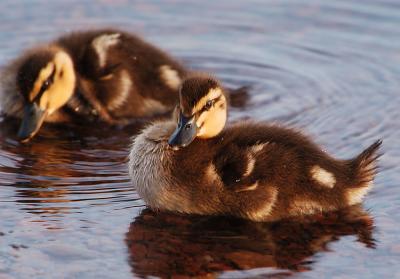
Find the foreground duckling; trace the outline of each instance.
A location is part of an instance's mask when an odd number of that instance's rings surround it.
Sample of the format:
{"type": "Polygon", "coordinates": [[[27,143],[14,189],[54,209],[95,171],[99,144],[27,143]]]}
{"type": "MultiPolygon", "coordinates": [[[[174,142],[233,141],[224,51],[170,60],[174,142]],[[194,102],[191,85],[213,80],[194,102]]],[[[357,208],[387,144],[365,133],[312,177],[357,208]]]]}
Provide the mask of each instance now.
{"type": "Polygon", "coordinates": [[[261,123],[243,122],[224,128],[227,116],[227,105],[224,91],[216,80],[206,77],[192,77],[184,81],[180,93],[180,103],[177,121],[158,122],[150,126],[134,139],[130,155],[129,171],[133,183],[139,194],[151,208],[192,214],[211,215],[231,215],[256,221],[269,221],[289,217],[329,211],[360,203],[370,188],[376,172],[376,153],[382,141],[377,141],[352,160],[337,160],[328,155],[309,139],[303,135],[290,129],[261,123]]]}
{"type": "Polygon", "coordinates": [[[181,79],[186,71],[181,65],[162,51],[133,35],[117,30],[98,30],[72,33],[62,37],[48,45],[30,50],[21,57],[12,62],[0,75],[2,86],[0,97],[1,112],[7,116],[22,118],[18,136],[23,141],[27,141],[37,133],[43,122],[100,121],[110,124],[127,124],[131,118],[148,117],[165,113],[173,109],[178,100],[178,89],[181,83],[181,79]]]}

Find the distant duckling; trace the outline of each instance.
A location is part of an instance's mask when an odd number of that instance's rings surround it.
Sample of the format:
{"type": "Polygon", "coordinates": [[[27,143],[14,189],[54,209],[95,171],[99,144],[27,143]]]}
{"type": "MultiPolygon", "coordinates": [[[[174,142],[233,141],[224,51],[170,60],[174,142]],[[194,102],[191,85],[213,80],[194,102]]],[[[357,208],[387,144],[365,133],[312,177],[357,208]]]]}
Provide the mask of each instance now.
{"type": "Polygon", "coordinates": [[[330,211],[360,203],[372,185],[376,170],[377,151],[382,141],[377,141],[356,157],[349,160],[337,160],[327,154],[308,138],[294,130],[264,123],[242,122],[230,126],[224,129],[227,116],[227,105],[224,91],[216,80],[209,77],[197,76],[186,79],[183,83],[180,92],[180,103],[177,120],[158,122],[150,126],[134,139],[130,154],[129,170],[133,184],[142,198],[151,208],[191,214],[210,215],[231,215],[256,221],[270,221],[288,217],[330,211]]]}
{"type": "Polygon", "coordinates": [[[178,89],[181,84],[182,77],[188,72],[182,65],[157,48],[135,36],[119,30],[106,29],[100,30],[70,33],[56,40],[47,45],[29,50],[21,57],[11,62],[0,75],[2,89],[0,89],[0,102],[1,112],[7,116],[22,118],[18,135],[22,141],[27,141],[38,132],[43,122],[91,122],[98,121],[110,124],[127,124],[133,119],[158,115],[171,111],[178,101],[178,89]]]}

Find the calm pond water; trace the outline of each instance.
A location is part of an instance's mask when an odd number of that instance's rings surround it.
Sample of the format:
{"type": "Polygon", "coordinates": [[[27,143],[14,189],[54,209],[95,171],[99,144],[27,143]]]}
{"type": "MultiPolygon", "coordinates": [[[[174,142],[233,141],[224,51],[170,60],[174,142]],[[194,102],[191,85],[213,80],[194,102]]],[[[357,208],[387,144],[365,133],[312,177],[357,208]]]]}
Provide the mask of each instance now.
{"type": "Polygon", "coordinates": [[[289,220],[272,224],[262,224],[224,218],[189,217],[148,211],[129,181],[126,164],[130,138],[140,127],[119,129],[70,127],[66,128],[45,127],[31,143],[23,145],[15,141],[16,123],[0,121],[0,278],[123,278],[177,275],[230,278],[296,277],[301,278],[400,278],[400,108],[400,3],[396,0],[349,0],[185,1],[181,0],[155,1],[22,1],[0,1],[0,66],[17,55],[25,48],[50,39],[66,31],[107,26],[119,27],[137,33],[170,52],[192,68],[213,72],[229,86],[251,85],[250,100],[245,108],[231,110],[230,121],[250,117],[260,120],[278,121],[304,129],[331,153],[339,157],[351,157],[378,138],[384,138],[384,151],[374,189],[368,196],[363,206],[301,220],[289,220]]]}

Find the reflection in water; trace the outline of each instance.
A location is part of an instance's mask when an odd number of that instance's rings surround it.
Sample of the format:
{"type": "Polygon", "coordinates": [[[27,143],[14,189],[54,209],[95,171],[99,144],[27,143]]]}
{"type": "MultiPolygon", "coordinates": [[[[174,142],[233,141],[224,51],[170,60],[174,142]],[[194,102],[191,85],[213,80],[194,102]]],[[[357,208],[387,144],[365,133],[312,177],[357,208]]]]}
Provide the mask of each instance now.
{"type": "Polygon", "coordinates": [[[254,268],[269,267],[291,270],[280,275],[301,271],[310,270],[314,260],[312,256],[319,252],[328,251],[328,246],[331,242],[339,240],[341,236],[355,235],[359,241],[369,248],[374,248],[373,229],[373,220],[359,205],[342,210],[322,215],[311,216],[300,219],[293,219],[270,223],[257,223],[243,220],[218,217],[183,216],[160,212],[154,212],[148,209],[144,210],[131,224],[126,239],[133,273],[138,276],[156,276],[165,277],[171,275],[203,276],[224,271],[245,270],[254,268]]]}
{"type": "Polygon", "coordinates": [[[120,197],[124,192],[129,193],[134,192],[126,173],[126,149],[130,140],[126,133],[129,128],[129,135],[140,129],[142,124],[128,127],[127,130],[110,130],[110,135],[105,136],[101,134],[102,130],[78,126],[70,126],[62,128],[55,126],[44,127],[43,132],[37,139],[27,144],[22,144],[12,139],[17,125],[11,122],[7,121],[0,124],[0,154],[9,156],[9,164],[0,164],[0,175],[3,179],[3,183],[15,187],[14,201],[23,205],[22,209],[34,214],[51,214],[66,213],[80,208],[79,202],[94,200],[124,201],[120,197]]]}

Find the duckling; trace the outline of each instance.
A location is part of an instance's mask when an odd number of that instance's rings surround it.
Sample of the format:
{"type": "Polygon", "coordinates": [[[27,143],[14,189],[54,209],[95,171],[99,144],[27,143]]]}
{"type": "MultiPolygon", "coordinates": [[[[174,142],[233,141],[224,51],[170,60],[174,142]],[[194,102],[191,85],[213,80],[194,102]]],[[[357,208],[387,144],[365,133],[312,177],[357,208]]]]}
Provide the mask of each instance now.
{"type": "Polygon", "coordinates": [[[227,117],[227,105],[225,92],[218,81],[213,78],[205,76],[193,76],[184,80],[180,92],[180,102],[176,119],[156,122],[142,131],[133,141],[129,158],[129,168],[131,179],[139,194],[150,208],[190,214],[211,215],[228,215],[258,221],[273,221],[279,219],[330,211],[360,203],[372,185],[376,170],[377,152],[382,142],[378,140],[353,159],[345,160],[334,159],[323,151],[307,137],[295,130],[275,125],[245,121],[236,123],[225,128],[227,117]]]}
{"type": "Polygon", "coordinates": [[[106,29],[81,32],[76,32],[63,36],[47,45],[29,50],[21,57],[12,62],[4,71],[1,76],[3,89],[0,95],[0,104],[3,114],[23,119],[17,134],[22,141],[27,141],[38,132],[43,122],[89,122],[100,121],[111,125],[120,124],[128,124],[133,119],[149,117],[164,114],[172,110],[178,101],[178,91],[182,78],[188,71],[179,63],[162,51],[132,34],[117,30],[106,29]]]}

